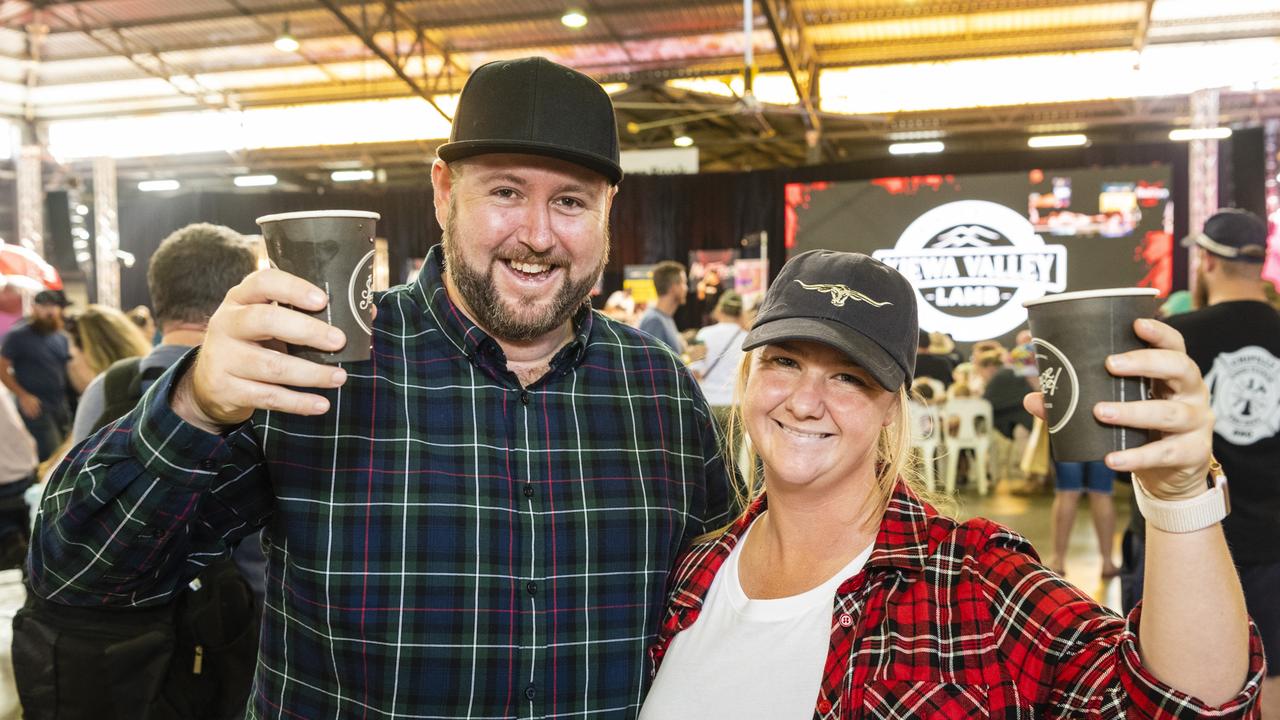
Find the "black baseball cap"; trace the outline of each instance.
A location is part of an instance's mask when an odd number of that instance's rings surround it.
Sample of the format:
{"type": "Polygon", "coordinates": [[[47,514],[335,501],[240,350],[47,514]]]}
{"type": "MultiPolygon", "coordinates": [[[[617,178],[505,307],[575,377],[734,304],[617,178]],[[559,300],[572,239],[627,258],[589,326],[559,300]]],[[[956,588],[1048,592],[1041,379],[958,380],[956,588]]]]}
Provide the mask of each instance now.
{"type": "Polygon", "coordinates": [[[449,141],[437,147],[437,155],[447,163],[477,155],[495,153],[523,153],[553,157],[577,164],[602,174],[615,186],[622,179],[616,118],[611,99],[598,82],[586,75],[541,57],[489,62],[473,71],[464,85],[453,121],[449,141]]]}
{"type": "Polygon", "coordinates": [[[885,390],[896,391],[914,374],[919,334],[916,294],[906,278],[892,268],[864,254],[813,249],[793,257],[783,266],[761,305],[757,318],[743,345],[744,351],[767,344],[801,340],[820,342],[841,351],[869,373],[885,390]]]}
{"type": "Polygon", "coordinates": [[[44,290],[35,295],[32,302],[38,305],[54,305],[64,308],[71,304],[67,299],[62,291],[52,290],[44,290]]]}
{"type": "Polygon", "coordinates": [[[1221,210],[1205,221],[1202,232],[1191,234],[1182,240],[1183,247],[1198,246],[1217,256],[1240,262],[1261,263],[1265,261],[1267,249],[1267,225],[1261,218],[1252,212],[1234,208],[1221,210]]]}

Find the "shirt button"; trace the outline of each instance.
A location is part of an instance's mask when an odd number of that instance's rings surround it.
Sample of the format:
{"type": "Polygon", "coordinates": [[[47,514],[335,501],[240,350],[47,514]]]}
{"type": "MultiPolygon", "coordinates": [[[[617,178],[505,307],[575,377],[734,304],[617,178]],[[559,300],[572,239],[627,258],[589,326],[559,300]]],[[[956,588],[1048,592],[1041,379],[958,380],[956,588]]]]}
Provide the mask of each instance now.
{"type": "Polygon", "coordinates": [[[529,405],[531,398],[530,393],[526,390],[522,390],[520,394],[520,402],[525,405],[529,405]]]}
{"type": "Polygon", "coordinates": [[[216,463],[211,459],[204,459],[199,462],[199,466],[201,469],[208,470],[213,469],[216,463]]]}
{"type": "Polygon", "coordinates": [[[838,620],[839,624],[842,628],[850,628],[853,624],[853,617],[849,614],[845,613],[841,614],[838,620]]]}
{"type": "Polygon", "coordinates": [[[536,695],[536,689],[534,684],[530,683],[524,690],[524,694],[527,699],[531,701],[535,699],[536,695]]]}
{"type": "Polygon", "coordinates": [[[825,714],[831,711],[832,707],[831,703],[824,698],[818,702],[817,707],[817,711],[822,714],[825,714]]]}
{"type": "Polygon", "coordinates": [[[526,585],[526,590],[528,594],[532,596],[537,594],[538,587],[536,582],[530,581],[526,585]]]}
{"type": "Polygon", "coordinates": [[[527,498],[531,498],[534,496],[535,492],[533,485],[530,483],[526,483],[523,488],[523,495],[527,498]]]}

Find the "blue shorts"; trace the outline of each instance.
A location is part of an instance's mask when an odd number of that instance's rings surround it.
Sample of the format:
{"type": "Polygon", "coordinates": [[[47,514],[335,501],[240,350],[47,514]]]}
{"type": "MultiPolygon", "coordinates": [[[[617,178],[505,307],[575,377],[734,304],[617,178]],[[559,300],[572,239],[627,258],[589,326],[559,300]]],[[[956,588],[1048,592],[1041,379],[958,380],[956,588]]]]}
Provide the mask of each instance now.
{"type": "Polygon", "coordinates": [[[1093,461],[1089,462],[1054,462],[1056,478],[1055,489],[1061,491],[1080,491],[1085,490],[1089,492],[1111,494],[1113,489],[1114,471],[1107,467],[1103,461],[1093,461]]]}

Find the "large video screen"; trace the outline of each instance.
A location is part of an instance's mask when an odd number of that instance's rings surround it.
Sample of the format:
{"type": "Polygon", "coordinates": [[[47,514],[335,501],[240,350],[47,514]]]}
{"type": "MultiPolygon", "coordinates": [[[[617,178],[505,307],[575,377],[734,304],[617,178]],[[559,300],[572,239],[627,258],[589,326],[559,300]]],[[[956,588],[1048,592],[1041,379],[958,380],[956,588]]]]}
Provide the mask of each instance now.
{"type": "Polygon", "coordinates": [[[1111,287],[1154,287],[1167,295],[1172,279],[1172,216],[1169,167],[1156,165],[1058,171],[879,178],[867,181],[791,184],[787,186],[786,245],[790,256],[806,250],[823,248],[868,253],[901,271],[916,288],[922,329],[948,333],[960,343],[991,339],[1011,340],[1027,318],[1022,302],[1050,293],[1111,287]]]}

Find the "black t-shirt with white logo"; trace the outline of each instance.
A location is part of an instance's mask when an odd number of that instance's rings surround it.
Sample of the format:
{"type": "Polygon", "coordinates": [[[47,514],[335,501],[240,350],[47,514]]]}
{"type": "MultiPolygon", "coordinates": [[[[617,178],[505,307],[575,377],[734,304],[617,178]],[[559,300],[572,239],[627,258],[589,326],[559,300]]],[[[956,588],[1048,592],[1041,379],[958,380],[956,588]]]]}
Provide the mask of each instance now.
{"type": "Polygon", "coordinates": [[[1280,563],[1280,312],[1260,301],[1231,301],[1172,318],[1168,322],[1183,334],[1190,357],[1197,363],[1209,386],[1215,418],[1214,453],[1226,471],[1231,501],[1231,513],[1224,522],[1224,531],[1237,564],[1280,563]]]}

